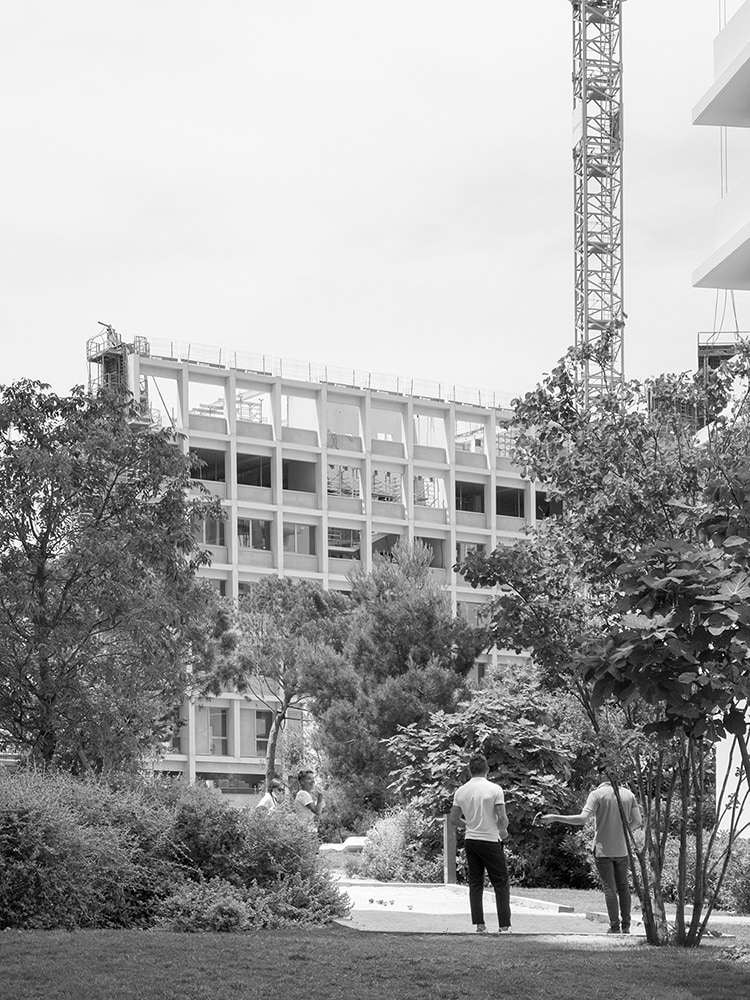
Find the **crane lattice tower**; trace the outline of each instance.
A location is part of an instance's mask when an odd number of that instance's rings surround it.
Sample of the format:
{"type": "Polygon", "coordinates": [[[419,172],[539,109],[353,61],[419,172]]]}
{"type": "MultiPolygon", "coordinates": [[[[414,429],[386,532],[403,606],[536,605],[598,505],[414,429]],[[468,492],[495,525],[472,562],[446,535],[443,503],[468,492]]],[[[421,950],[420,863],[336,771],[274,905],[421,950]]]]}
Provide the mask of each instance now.
{"type": "Polygon", "coordinates": [[[596,351],[586,351],[580,373],[587,403],[611,392],[624,378],[623,246],[622,207],[622,103],[621,14],[622,0],[571,0],[573,11],[573,78],[574,92],[573,137],[575,236],[575,346],[608,348],[603,357],[596,351]]]}

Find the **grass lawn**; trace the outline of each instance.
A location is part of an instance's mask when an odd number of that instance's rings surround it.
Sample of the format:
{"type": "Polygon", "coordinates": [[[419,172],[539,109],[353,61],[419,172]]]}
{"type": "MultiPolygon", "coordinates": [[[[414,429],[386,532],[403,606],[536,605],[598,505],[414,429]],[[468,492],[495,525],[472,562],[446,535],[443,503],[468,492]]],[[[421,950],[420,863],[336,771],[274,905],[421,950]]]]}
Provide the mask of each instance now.
{"type": "MultiPolygon", "coordinates": [[[[603,894],[599,889],[581,890],[562,888],[518,888],[511,886],[511,895],[519,897],[523,896],[573,906],[576,912],[587,912],[591,911],[606,912],[603,894]]],[[[732,936],[733,941],[727,943],[738,944],[750,947],[750,923],[735,923],[730,920],[722,922],[723,913],[715,910],[710,923],[711,928],[732,936]]],[[[640,905],[634,894],[633,899],[633,909],[636,916],[640,916],[640,905]]],[[[667,915],[675,913],[674,906],[667,904],[667,915]]],[[[750,985],[747,992],[750,997],[750,985]]]]}
{"type": "Polygon", "coordinates": [[[564,943],[548,938],[459,935],[407,935],[360,933],[335,925],[322,928],[278,930],[238,935],[185,935],[154,931],[0,932],[0,996],[5,1000],[244,1000],[392,1000],[487,1000],[491,998],[578,1000],[695,1000],[736,1000],[750,993],[750,964],[732,960],[725,944],[713,942],[693,951],[651,948],[631,940],[564,943]]]}

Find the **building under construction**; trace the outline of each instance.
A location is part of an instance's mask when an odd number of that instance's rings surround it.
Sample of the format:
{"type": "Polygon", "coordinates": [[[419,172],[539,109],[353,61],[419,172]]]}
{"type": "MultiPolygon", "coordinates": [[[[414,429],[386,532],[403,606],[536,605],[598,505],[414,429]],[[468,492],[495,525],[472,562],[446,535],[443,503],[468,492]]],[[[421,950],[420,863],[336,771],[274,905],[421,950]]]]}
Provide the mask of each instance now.
{"type": "MultiPolygon", "coordinates": [[[[292,362],[215,348],[135,338],[126,344],[110,326],[86,345],[91,387],[106,386],[132,395],[144,422],[173,427],[178,442],[201,460],[201,485],[220,499],[227,518],[199,525],[199,542],[212,554],[211,566],[200,571],[227,599],[236,599],[254,582],[267,575],[312,579],[324,587],[347,590],[352,567],[370,569],[377,554],[387,554],[399,540],[424,543],[431,553],[431,572],[449,594],[455,611],[474,623],[487,596],[469,586],[451,567],[474,549],[490,551],[500,542],[521,538],[528,527],[551,511],[546,495],[512,466],[509,398],[456,387],[292,362]]],[[[229,690],[217,698],[185,702],[182,727],[158,768],[217,783],[227,793],[240,798],[254,793],[263,782],[264,760],[271,718],[268,706],[229,690]]],[[[523,658],[494,652],[493,657],[511,663],[523,658]]],[[[473,681],[480,682],[488,660],[484,659],[473,681]]]]}

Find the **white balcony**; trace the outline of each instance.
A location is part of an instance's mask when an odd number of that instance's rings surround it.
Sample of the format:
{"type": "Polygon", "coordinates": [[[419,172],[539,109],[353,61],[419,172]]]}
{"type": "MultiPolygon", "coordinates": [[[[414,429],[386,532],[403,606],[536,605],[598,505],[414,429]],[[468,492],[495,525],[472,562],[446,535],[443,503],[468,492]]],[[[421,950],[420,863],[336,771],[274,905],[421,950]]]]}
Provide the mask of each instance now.
{"type": "Polygon", "coordinates": [[[750,289],[750,178],[746,178],[716,206],[714,215],[715,251],[693,273],[693,286],[698,287],[735,289],[750,289]]]}
{"type": "Polygon", "coordinates": [[[750,0],[737,11],[714,41],[714,83],[693,110],[693,123],[700,125],[717,125],[750,127],[750,0]]]}

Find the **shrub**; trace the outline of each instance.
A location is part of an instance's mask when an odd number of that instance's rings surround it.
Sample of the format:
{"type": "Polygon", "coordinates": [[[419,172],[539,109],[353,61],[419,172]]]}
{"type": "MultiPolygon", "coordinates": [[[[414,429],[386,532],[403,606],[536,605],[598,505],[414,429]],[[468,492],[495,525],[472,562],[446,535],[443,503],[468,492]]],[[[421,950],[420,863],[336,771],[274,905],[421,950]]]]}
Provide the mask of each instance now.
{"type": "Polygon", "coordinates": [[[316,870],[317,840],[292,815],[279,810],[270,816],[237,810],[209,790],[176,783],[124,780],[113,785],[98,781],[87,782],[66,775],[0,775],[0,928],[151,927],[156,920],[185,924],[187,929],[241,930],[246,926],[269,926],[278,921],[329,919],[347,906],[327,876],[316,870]]]}
{"type": "Polygon", "coordinates": [[[429,823],[415,807],[407,806],[391,809],[375,822],[367,834],[367,840],[357,867],[359,875],[386,881],[435,882],[442,881],[442,841],[438,823],[429,823]]]}
{"type": "Polygon", "coordinates": [[[733,854],[722,889],[726,897],[730,900],[732,908],[739,914],[750,914],[750,841],[744,839],[735,842],[733,849],[733,854]]]}
{"type": "Polygon", "coordinates": [[[591,851],[591,835],[580,830],[573,831],[561,825],[547,828],[534,827],[533,836],[527,836],[526,823],[505,847],[510,882],[519,886],[548,887],[591,888],[598,884],[596,869],[591,851]]]}
{"type": "Polygon", "coordinates": [[[185,882],[170,896],[161,903],[157,915],[156,925],[175,932],[193,932],[214,931],[223,932],[242,931],[252,925],[254,912],[247,902],[242,891],[227,881],[219,878],[213,878],[203,882],[185,882]]]}
{"type": "Polygon", "coordinates": [[[300,822],[292,812],[284,809],[277,809],[270,813],[256,812],[244,815],[245,850],[248,864],[246,883],[254,882],[262,886],[272,884],[279,880],[299,875],[309,879],[316,870],[318,846],[316,833],[300,822]]]}
{"type": "MultiPolygon", "coordinates": [[[[717,908],[734,910],[739,913],[750,913],[750,843],[742,838],[734,841],[731,858],[715,904],[717,908]]],[[[665,899],[669,902],[675,902],[677,897],[677,874],[679,854],[679,838],[670,836],[667,841],[663,869],[662,882],[665,899]]],[[[727,838],[725,834],[720,834],[717,838],[713,853],[713,857],[718,859],[714,868],[707,873],[708,892],[712,891],[722,867],[721,853],[726,848],[727,838]]],[[[695,880],[695,838],[690,836],[688,842],[687,876],[686,887],[688,904],[694,890],[695,880]]]]}
{"type": "Polygon", "coordinates": [[[280,926],[291,923],[321,924],[347,914],[351,905],[349,898],[336,887],[329,872],[317,870],[307,876],[296,875],[251,893],[250,897],[257,914],[269,913],[267,926],[280,926]]]}
{"type": "Polygon", "coordinates": [[[57,802],[52,810],[45,801],[27,803],[9,794],[0,812],[0,927],[42,928],[65,927],[106,927],[127,926],[144,921],[145,902],[154,892],[149,887],[150,874],[128,832],[105,826],[95,828],[81,825],[70,807],[57,802]]]}
{"type": "Polygon", "coordinates": [[[348,899],[337,889],[328,875],[322,872],[316,872],[307,877],[295,875],[264,887],[253,885],[247,888],[241,888],[223,879],[215,878],[202,882],[189,882],[182,885],[167,899],[162,902],[156,924],[165,929],[180,932],[199,932],[206,931],[239,932],[250,929],[264,929],[296,924],[322,924],[347,913],[350,906],[348,899]]]}

